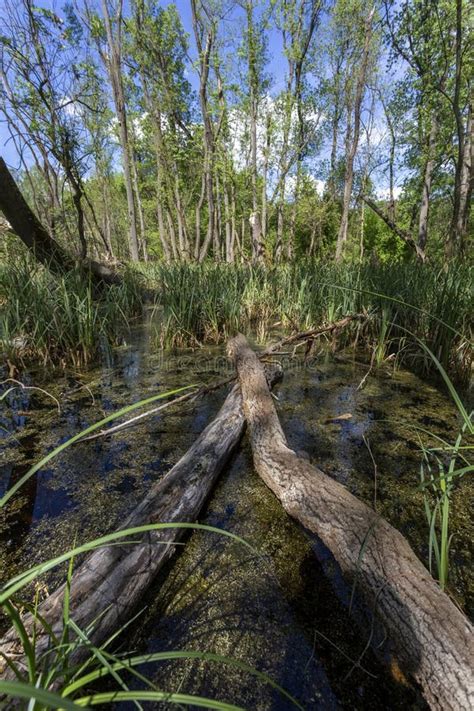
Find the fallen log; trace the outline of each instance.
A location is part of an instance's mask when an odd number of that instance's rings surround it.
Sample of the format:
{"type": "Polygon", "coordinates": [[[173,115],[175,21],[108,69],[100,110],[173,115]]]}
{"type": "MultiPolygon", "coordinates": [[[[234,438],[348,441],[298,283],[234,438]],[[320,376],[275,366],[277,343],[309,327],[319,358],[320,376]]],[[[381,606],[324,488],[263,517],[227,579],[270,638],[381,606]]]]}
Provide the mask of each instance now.
{"type": "MultiPolygon", "coordinates": [[[[146,411],[123,422],[77,441],[77,443],[88,441],[112,435],[138,423],[147,417],[186,401],[193,401],[236,380],[236,375],[201,387],[199,391],[191,391],[173,400],[146,411]]],[[[286,345],[301,344],[305,342],[312,344],[319,337],[323,335],[333,335],[355,321],[361,321],[367,318],[366,314],[359,313],[348,315],[336,321],[314,329],[294,333],[277,342],[258,354],[259,358],[263,360],[273,355],[277,355],[280,348],[286,345]]]]}
{"type": "Polygon", "coordinates": [[[0,209],[11,226],[13,231],[23,242],[36,259],[53,272],[60,275],[74,268],[79,264],[81,268],[89,274],[96,284],[120,284],[122,280],[119,274],[109,266],[91,259],[77,260],[70,254],[55,240],[48,233],[27,203],[6,165],[5,161],[0,156],[0,209]]]}
{"type": "Polygon", "coordinates": [[[371,609],[375,607],[384,625],[402,671],[420,684],[431,708],[456,711],[474,709],[474,639],[472,625],[446,594],[439,587],[417,557],[404,537],[374,511],[347,491],[343,486],[297,455],[289,448],[264,377],[262,366],[254,352],[250,349],[244,336],[240,335],[229,342],[228,353],[236,366],[241,386],[244,410],[252,446],[255,468],[264,481],[279,499],[287,512],[320,538],[331,552],[346,576],[364,596],[371,609]]]}
{"type": "MultiPolygon", "coordinates": [[[[87,628],[93,620],[100,619],[90,635],[91,641],[97,645],[127,621],[143,594],[164,564],[174,553],[176,544],[186,532],[180,528],[145,533],[138,542],[135,535],[133,543],[100,548],[91,553],[73,574],[70,589],[70,616],[81,629],[87,628]]],[[[122,529],[153,523],[182,523],[196,520],[216,480],[241,437],[245,425],[239,384],[232,389],[214,420],[204,430],[189,449],[167,474],[155,484],[123,525],[122,529]]],[[[63,585],[40,605],[39,613],[52,627],[56,635],[60,636],[63,622],[62,618],[65,586],[63,585]]],[[[24,657],[23,649],[13,627],[0,641],[0,675],[10,676],[10,671],[6,668],[5,657],[21,665],[24,657]]],[[[36,630],[36,658],[51,644],[49,634],[36,630]]],[[[272,367],[267,371],[270,386],[281,378],[281,367],[272,367]]],[[[24,622],[31,633],[33,620],[30,615],[24,622]]]]}

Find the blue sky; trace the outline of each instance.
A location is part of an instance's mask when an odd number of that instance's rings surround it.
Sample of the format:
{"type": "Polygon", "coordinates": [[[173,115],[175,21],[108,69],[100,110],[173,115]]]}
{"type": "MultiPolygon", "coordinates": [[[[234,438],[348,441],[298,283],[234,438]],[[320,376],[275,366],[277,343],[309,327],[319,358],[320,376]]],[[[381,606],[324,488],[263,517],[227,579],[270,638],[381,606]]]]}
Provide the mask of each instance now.
{"type": "MultiPolygon", "coordinates": [[[[270,89],[271,93],[276,92],[282,88],[284,81],[286,60],[283,55],[282,39],[280,33],[272,28],[267,35],[268,47],[268,61],[267,72],[273,78],[270,89]]],[[[243,20],[243,11],[235,1],[234,6],[224,20],[223,25],[223,37],[231,46],[235,43],[240,35],[237,27],[243,20]]],[[[0,120],[0,153],[7,163],[16,168],[20,167],[20,162],[14,145],[4,121],[0,120]]],[[[177,0],[175,4],[179,12],[185,31],[189,34],[190,53],[194,59],[197,53],[193,37],[191,7],[189,0],[177,0]]],[[[47,0],[40,3],[43,6],[53,10],[61,16],[61,9],[65,3],[47,0]]],[[[198,90],[198,77],[195,71],[190,70],[186,77],[194,89],[198,90]]],[[[173,3],[169,0],[164,0],[163,7],[173,3]]],[[[0,7],[3,11],[3,0],[0,0],[0,7]]]]}
{"type": "MultiPolygon", "coordinates": [[[[284,87],[287,64],[284,54],[281,33],[275,28],[273,18],[267,36],[268,52],[267,50],[268,62],[265,73],[272,79],[268,90],[271,95],[277,94],[284,87]]],[[[244,11],[235,0],[229,0],[229,11],[220,25],[220,38],[224,45],[224,53],[228,59],[231,72],[237,67],[237,62],[232,62],[233,53],[237,51],[242,33],[242,24],[245,20],[244,11]]],[[[9,165],[15,168],[20,168],[20,161],[13,142],[10,137],[5,123],[0,121],[0,153],[9,165]]],[[[190,0],[175,0],[175,4],[180,15],[183,26],[189,37],[190,52],[191,58],[196,59],[197,55],[192,26],[192,17],[190,0]]],[[[60,16],[66,0],[40,0],[42,6],[53,10],[60,16]]],[[[198,89],[198,75],[190,65],[187,70],[187,78],[194,90],[198,89]]],[[[328,146],[323,146],[314,163],[315,171],[323,159],[328,158],[328,146]]],[[[379,173],[377,181],[380,187],[385,187],[386,177],[379,173]]],[[[317,33],[325,32],[325,27],[328,19],[326,14],[317,33]]],[[[163,6],[173,4],[171,0],[163,0],[163,6]]],[[[0,9],[4,9],[4,4],[5,0],[0,0],[0,9]]],[[[124,0],[126,9],[129,0],[124,0]]],[[[100,0],[90,0],[98,4],[100,0]]]]}

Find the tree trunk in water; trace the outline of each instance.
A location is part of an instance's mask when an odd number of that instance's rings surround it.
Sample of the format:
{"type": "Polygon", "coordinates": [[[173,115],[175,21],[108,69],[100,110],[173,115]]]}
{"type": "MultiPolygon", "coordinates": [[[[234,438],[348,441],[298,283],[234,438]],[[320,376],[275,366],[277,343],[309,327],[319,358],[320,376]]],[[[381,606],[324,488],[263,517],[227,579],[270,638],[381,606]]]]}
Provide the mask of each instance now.
{"type": "MultiPolygon", "coordinates": [[[[70,613],[76,624],[84,630],[100,616],[100,624],[95,626],[90,636],[91,641],[97,645],[128,621],[143,594],[164,564],[174,553],[176,544],[182,537],[187,529],[178,528],[133,535],[134,542],[128,545],[108,546],[93,551],[74,572],[70,588],[70,613]]],[[[195,522],[216,480],[241,437],[245,424],[239,385],[235,385],[214,420],[206,428],[191,447],[167,474],[155,484],[124,524],[124,529],[160,522],[172,523],[195,522]]],[[[61,586],[40,605],[39,612],[51,625],[57,635],[61,634],[65,586],[61,586]]],[[[15,629],[11,629],[0,641],[0,652],[8,657],[18,653],[21,648],[15,629]]],[[[49,636],[37,630],[36,645],[37,658],[49,646],[49,636]]],[[[281,370],[273,368],[268,371],[270,385],[281,377],[281,370]]],[[[8,674],[4,658],[0,653],[0,673],[8,674]]],[[[30,633],[32,617],[24,620],[30,633]]]]}
{"type": "Polygon", "coordinates": [[[229,354],[237,367],[256,470],[282,503],[286,511],[319,537],[332,553],[346,576],[361,590],[370,609],[376,609],[384,624],[402,669],[420,684],[426,699],[432,708],[444,711],[468,711],[474,706],[474,637],[472,625],[446,594],[442,591],[416,556],[403,536],[374,511],[347,491],[343,486],[297,455],[289,448],[266,383],[262,366],[243,335],[239,335],[229,343],[229,354]]]}
{"type": "MultiPolygon", "coordinates": [[[[55,240],[51,237],[32,211],[23,197],[3,159],[0,156],[0,209],[3,213],[17,235],[38,260],[53,272],[60,275],[76,266],[76,260],[55,240]]],[[[112,284],[120,283],[121,279],[115,271],[104,265],[92,260],[83,260],[81,263],[85,269],[89,270],[97,284],[101,282],[112,284]]]]}

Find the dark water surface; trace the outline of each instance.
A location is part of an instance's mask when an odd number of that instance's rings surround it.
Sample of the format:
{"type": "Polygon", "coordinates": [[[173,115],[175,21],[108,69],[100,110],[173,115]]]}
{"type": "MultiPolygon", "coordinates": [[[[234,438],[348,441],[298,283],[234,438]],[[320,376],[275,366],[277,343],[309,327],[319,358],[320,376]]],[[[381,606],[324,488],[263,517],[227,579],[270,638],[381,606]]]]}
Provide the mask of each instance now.
{"type": "MultiPolygon", "coordinates": [[[[245,537],[259,553],[211,533],[193,532],[182,552],[169,563],[143,601],[143,610],[121,644],[140,653],[166,650],[195,649],[237,658],[265,672],[297,698],[305,709],[425,708],[416,691],[405,685],[400,675],[382,668],[366,648],[371,625],[359,626],[347,615],[350,595],[325,547],[289,518],[253,470],[251,454],[246,440],[232,457],[199,520],[245,537]]],[[[420,445],[415,425],[453,442],[460,425],[448,396],[409,373],[385,369],[369,374],[360,387],[368,368],[348,354],[333,355],[323,351],[310,366],[294,360],[286,364],[284,379],[276,390],[278,412],[290,444],[372,506],[403,532],[424,562],[428,559],[428,532],[419,485],[420,445]]],[[[116,529],[153,484],[176,462],[217,411],[225,395],[218,390],[198,402],[151,418],[113,437],[73,445],[27,483],[0,514],[0,564],[3,582],[28,566],[66,550],[75,540],[80,543],[116,529]]],[[[210,382],[223,375],[227,366],[219,348],[162,355],[155,352],[146,332],[132,345],[119,349],[100,367],[87,372],[23,373],[22,382],[44,388],[61,402],[61,411],[41,392],[17,389],[0,402],[0,437],[3,445],[0,463],[0,494],[17,481],[34,461],[78,431],[125,405],[159,392],[192,383],[210,382]]],[[[222,664],[180,660],[142,669],[163,689],[211,696],[251,709],[283,711],[294,707],[277,691],[241,671],[222,664]]],[[[450,522],[453,535],[450,593],[472,615],[474,595],[470,543],[473,537],[472,486],[467,479],[457,483],[450,522]]],[[[43,584],[50,590],[65,577],[64,570],[54,572],[43,584]]]]}

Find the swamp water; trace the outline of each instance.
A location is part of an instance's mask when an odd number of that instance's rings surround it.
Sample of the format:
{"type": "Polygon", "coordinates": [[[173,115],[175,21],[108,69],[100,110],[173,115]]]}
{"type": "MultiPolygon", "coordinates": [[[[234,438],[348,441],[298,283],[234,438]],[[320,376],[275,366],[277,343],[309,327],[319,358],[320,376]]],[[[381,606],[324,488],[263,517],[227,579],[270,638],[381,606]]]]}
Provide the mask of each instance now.
{"type": "MultiPolygon", "coordinates": [[[[298,699],[305,709],[372,709],[425,708],[417,692],[405,685],[402,677],[380,666],[366,645],[372,630],[359,628],[348,615],[351,590],[345,586],[329,553],[289,517],[253,470],[250,448],[245,440],[233,454],[199,520],[246,538],[259,552],[258,556],[219,535],[199,531],[191,534],[185,547],[171,560],[143,601],[143,610],[122,641],[123,648],[138,653],[191,649],[237,658],[263,671],[298,699]]],[[[459,426],[454,408],[446,395],[407,372],[376,371],[366,376],[367,366],[352,360],[351,354],[338,355],[322,352],[308,367],[294,360],[285,367],[284,381],[275,389],[278,410],[289,444],[373,506],[404,534],[422,559],[428,561],[428,533],[419,484],[420,446],[415,425],[453,442],[459,426]]],[[[218,390],[197,401],[152,417],[111,437],[73,445],[30,480],[0,514],[0,564],[2,582],[25,568],[80,543],[116,529],[148,490],[179,458],[216,413],[225,395],[218,390]]],[[[1,403],[0,422],[3,444],[0,465],[0,495],[45,453],[95,421],[136,400],[188,384],[212,382],[229,371],[221,348],[165,354],[154,352],[146,332],[132,345],[118,349],[98,368],[81,373],[71,372],[21,374],[23,383],[42,387],[61,401],[60,413],[51,399],[35,390],[14,390],[1,403]]],[[[295,707],[281,694],[243,671],[218,663],[195,661],[165,662],[142,669],[161,689],[206,695],[254,710],[281,711],[295,707]]],[[[452,543],[450,593],[472,615],[474,593],[469,543],[472,539],[472,486],[467,479],[457,482],[450,523],[454,538],[452,543]]],[[[64,569],[51,575],[43,584],[51,590],[65,577],[64,569]]],[[[166,704],[154,704],[154,708],[173,708],[166,704]]]]}

